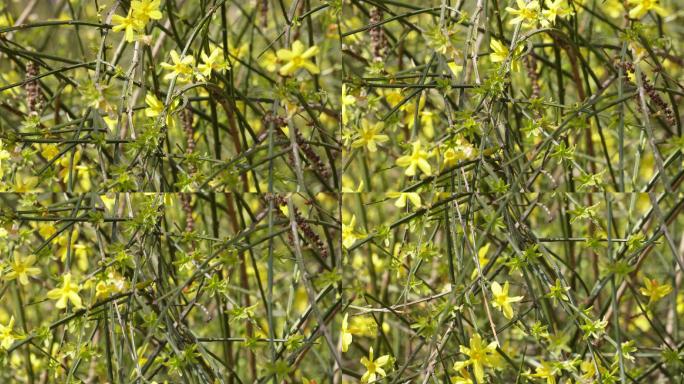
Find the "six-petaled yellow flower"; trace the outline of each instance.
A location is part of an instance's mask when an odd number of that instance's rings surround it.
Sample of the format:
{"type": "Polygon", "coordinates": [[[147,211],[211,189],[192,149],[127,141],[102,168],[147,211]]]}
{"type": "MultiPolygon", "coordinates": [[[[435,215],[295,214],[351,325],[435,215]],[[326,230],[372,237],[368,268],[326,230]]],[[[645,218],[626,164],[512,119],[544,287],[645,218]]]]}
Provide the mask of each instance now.
{"type": "Polygon", "coordinates": [[[640,19],[650,11],[653,10],[658,14],[662,16],[666,16],[668,12],[664,8],[659,5],[659,0],[628,0],[629,4],[635,6],[629,12],[629,17],[633,19],[640,19]]]}
{"type": "Polygon", "coordinates": [[[491,288],[493,299],[492,306],[501,310],[505,318],[510,319],[513,317],[514,313],[511,304],[522,300],[523,296],[508,297],[509,287],[509,282],[505,282],[503,287],[497,282],[492,282],[491,288]]]}
{"type": "Polygon", "coordinates": [[[365,145],[369,152],[377,152],[377,143],[385,142],[389,140],[388,136],[380,133],[384,126],[384,122],[378,122],[371,125],[367,120],[363,119],[359,130],[358,137],[352,144],[352,148],[364,147],[365,145]]]}
{"type": "Polygon", "coordinates": [[[490,49],[493,51],[490,55],[490,60],[493,62],[504,62],[507,58],[509,53],[509,49],[503,44],[499,41],[495,39],[491,39],[490,44],[490,49]]]}
{"type": "Polygon", "coordinates": [[[561,369],[557,364],[550,362],[545,361],[541,361],[539,366],[536,367],[534,375],[533,373],[528,376],[542,379],[546,379],[547,384],[556,384],[556,378],[555,376],[561,373],[561,369]]]}
{"type": "Polygon", "coordinates": [[[645,296],[649,297],[649,304],[652,304],[660,300],[667,295],[672,291],[672,287],[668,284],[661,284],[655,279],[650,279],[646,277],[644,279],[644,286],[639,289],[640,293],[645,296]]]}
{"type": "Polygon", "coordinates": [[[376,380],[377,376],[384,377],[386,376],[386,372],[382,367],[388,363],[390,356],[386,355],[381,356],[374,360],[374,355],[372,346],[371,348],[370,346],[368,358],[364,357],[360,360],[361,364],[362,364],[366,367],[366,371],[361,378],[361,383],[368,383],[372,382],[376,380]]]}
{"type": "Polygon", "coordinates": [[[276,72],[278,65],[278,59],[275,53],[271,51],[268,51],[259,58],[259,62],[260,66],[267,70],[269,72],[276,72]]]}
{"type": "Polygon", "coordinates": [[[456,164],[460,161],[469,160],[475,158],[479,152],[477,148],[476,148],[464,138],[460,138],[453,141],[444,152],[444,156],[443,163],[445,167],[452,166],[456,164]]]}
{"type": "Polygon", "coordinates": [[[162,14],[159,10],[160,4],[160,0],[135,0],[131,2],[131,12],[134,17],[144,24],[151,20],[158,20],[162,18],[162,14]]]}
{"type": "Polygon", "coordinates": [[[169,80],[177,76],[178,76],[178,81],[184,82],[189,81],[193,73],[193,67],[195,60],[192,55],[186,55],[181,58],[175,50],[171,50],[170,54],[172,62],[172,64],[166,63],[161,63],[162,68],[172,71],[166,75],[165,79],[169,80]]]}
{"type": "Polygon", "coordinates": [[[222,52],[221,48],[215,47],[211,51],[208,56],[204,50],[201,54],[201,58],[202,62],[196,67],[201,75],[200,78],[202,80],[210,79],[212,71],[220,72],[220,71],[231,68],[228,64],[224,59],[223,50],[222,52]]]}
{"type": "Polygon", "coordinates": [[[319,74],[320,70],[317,65],[310,60],[312,58],[317,54],[319,50],[317,46],[313,46],[306,49],[302,43],[298,40],[292,43],[292,49],[279,49],[276,53],[278,60],[285,63],[281,67],[279,71],[281,75],[286,76],[294,74],[298,69],[303,68],[313,74],[319,74]]]}
{"type": "MultiPolygon", "coordinates": [[[[501,42],[493,38],[490,42],[490,48],[492,51],[490,57],[491,62],[495,63],[500,62],[504,62],[508,57],[510,52],[507,46],[506,46],[501,42]]],[[[517,56],[523,52],[523,46],[518,46],[515,51],[515,54],[511,58],[511,67],[513,71],[517,71],[519,68],[519,61],[517,56]]]]}
{"type": "Polygon", "coordinates": [[[112,31],[116,32],[125,31],[125,37],[128,42],[132,42],[136,40],[138,32],[144,28],[144,23],[130,14],[125,17],[117,15],[112,16],[112,21],[115,25],[112,27],[112,31]]]}
{"type": "Polygon", "coordinates": [[[457,361],[454,365],[453,369],[460,372],[464,367],[472,366],[475,377],[478,383],[484,383],[485,371],[484,372],[485,367],[496,366],[496,356],[495,356],[497,344],[495,341],[487,344],[484,342],[479,334],[476,333],[470,338],[469,347],[462,345],[460,347],[460,352],[470,357],[464,361],[457,361]]]}
{"type": "Polygon", "coordinates": [[[416,170],[419,169],[428,176],[431,175],[431,167],[427,159],[429,155],[427,151],[421,150],[421,141],[415,141],[412,145],[412,153],[401,157],[396,160],[396,164],[401,167],[406,168],[405,175],[410,176],[416,175],[416,170]]]}
{"type": "Polygon", "coordinates": [[[162,18],[162,14],[159,10],[160,0],[135,0],[131,2],[131,6],[128,13],[125,17],[120,15],[114,15],[112,18],[112,22],[116,25],[111,29],[115,32],[125,31],[125,38],[129,43],[137,40],[140,33],[144,32],[145,26],[150,20],[158,20],[162,18]]]}
{"type": "Polygon", "coordinates": [[[522,23],[523,27],[532,27],[536,24],[540,14],[540,7],[539,2],[535,0],[527,2],[527,3],[523,0],[516,0],[516,2],[518,9],[507,7],[506,11],[515,17],[510,21],[511,24],[515,24],[522,23]]]}
{"type": "Polygon", "coordinates": [[[561,0],[549,1],[545,1],[546,7],[542,12],[543,17],[541,23],[543,27],[547,27],[552,26],[555,22],[557,17],[562,18],[573,14],[573,10],[567,6],[567,0],[561,0]]]}
{"type": "Polygon", "coordinates": [[[160,100],[152,93],[148,93],[145,98],[145,100],[147,107],[145,110],[145,115],[148,117],[157,117],[163,113],[164,109],[164,103],[160,100]]]}
{"type": "Polygon", "coordinates": [[[8,350],[17,338],[13,330],[15,321],[14,317],[12,316],[9,321],[7,325],[0,324],[0,346],[4,349],[8,350]]]}
{"type": "Polygon", "coordinates": [[[72,281],[72,277],[70,273],[66,273],[63,277],[62,285],[59,287],[49,291],[46,296],[52,300],[57,300],[56,307],[61,309],[66,308],[67,302],[71,302],[76,309],[82,308],[82,301],[78,293],[81,289],[80,285],[72,281]]]}
{"type": "MultiPolygon", "coordinates": [[[[164,111],[165,105],[162,101],[157,98],[153,93],[148,93],[145,98],[145,102],[147,106],[144,111],[146,117],[155,118],[159,117],[164,111]]],[[[165,121],[167,126],[174,128],[175,126],[175,121],[172,114],[173,110],[177,107],[179,101],[175,100],[168,109],[166,113],[165,121]]]]}
{"type": "Polygon", "coordinates": [[[20,257],[22,256],[15,255],[12,263],[10,263],[10,271],[3,278],[6,280],[12,280],[16,279],[23,285],[29,284],[29,277],[35,276],[40,274],[40,269],[32,266],[35,264],[36,259],[36,255],[31,255],[25,258],[20,257]]]}
{"type": "Polygon", "coordinates": [[[356,219],[355,215],[353,215],[348,223],[342,223],[342,243],[345,248],[349,248],[363,235],[357,231],[355,227],[356,223],[356,219]]]}

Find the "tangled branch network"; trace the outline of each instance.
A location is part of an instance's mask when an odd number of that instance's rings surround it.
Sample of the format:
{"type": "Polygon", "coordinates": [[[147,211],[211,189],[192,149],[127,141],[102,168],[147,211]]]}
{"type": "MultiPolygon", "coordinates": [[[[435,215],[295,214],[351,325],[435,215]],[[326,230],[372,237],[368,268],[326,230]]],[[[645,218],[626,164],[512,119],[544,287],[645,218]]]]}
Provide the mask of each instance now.
{"type": "Polygon", "coordinates": [[[5,0],[0,3],[0,384],[151,384],[544,383],[549,384],[684,383],[684,0],[5,0]]]}

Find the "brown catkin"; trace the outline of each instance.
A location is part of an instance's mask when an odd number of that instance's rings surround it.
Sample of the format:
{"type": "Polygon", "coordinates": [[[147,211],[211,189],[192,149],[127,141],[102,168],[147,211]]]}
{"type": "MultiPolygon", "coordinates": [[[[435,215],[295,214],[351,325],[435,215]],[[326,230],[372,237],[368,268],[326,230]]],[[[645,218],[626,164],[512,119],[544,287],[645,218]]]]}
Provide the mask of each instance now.
{"type": "Polygon", "coordinates": [[[260,7],[261,23],[263,28],[267,27],[268,23],[268,22],[269,0],[261,0],[260,7]]]}
{"type": "MultiPolygon", "coordinates": [[[[651,83],[643,71],[641,75],[642,86],[646,94],[651,101],[657,113],[662,114],[669,125],[674,126],[675,124],[675,119],[673,111],[669,105],[662,98],[657,92],[656,88],[651,83]]],[[[635,68],[633,63],[629,62],[622,62],[621,65],[625,72],[632,75],[635,75],[635,68]]]]}
{"type": "MultiPolygon", "coordinates": [[[[295,126],[289,131],[295,135],[295,140],[298,146],[307,159],[322,177],[327,178],[330,176],[331,172],[319,155],[315,152],[313,148],[305,139],[299,130],[295,126]]],[[[266,114],[262,120],[264,127],[272,123],[278,128],[287,126],[287,122],[286,118],[279,116],[274,116],[271,114],[266,114]]],[[[288,153],[290,164],[294,164],[294,158],[292,153],[288,153]]],[[[259,138],[261,142],[267,137],[267,129],[259,138]]],[[[281,129],[276,130],[282,137],[287,138],[281,129]]]]}
{"type": "MultiPolygon", "coordinates": [[[[320,237],[302,215],[298,208],[293,206],[294,212],[290,212],[291,215],[294,215],[294,219],[298,228],[309,242],[316,247],[323,258],[327,258],[328,254],[328,251],[324,243],[320,237]]],[[[273,200],[277,206],[288,206],[286,198],[284,196],[277,194],[271,194],[266,196],[266,201],[273,200]]],[[[294,240],[291,231],[288,231],[288,239],[290,244],[294,244],[294,240]]]]}
{"type": "Polygon", "coordinates": [[[182,117],[183,129],[186,136],[187,152],[192,153],[195,147],[195,143],[193,133],[193,113],[189,108],[185,108],[182,113],[182,117]]]}
{"type": "MultiPolygon", "coordinates": [[[[184,108],[181,113],[181,118],[183,130],[186,137],[186,154],[189,155],[193,153],[195,148],[196,144],[194,140],[193,123],[193,112],[188,108],[184,108]]],[[[194,166],[191,165],[189,168],[190,174],[195,172],[194,166]]]]}
{"type": "Polygon", "coordinates": [[[190,232],[194,231],[195,223],[192,213],[193,213],[192,208],[192,195],[188,193],[181,193],[180,196],[182,204],[182,208],[185,214],[186,218],[186,229],[185,227],[186,232],[190,232]]]}
{"type": "MultiPolygon", "coordinates": [[[[25,86],[27,97],[27,102],[28,110],[30,114],[37,114],[41,107],[42,101],[42,95],[40,91],[39,84],[37,80],[33,80],[27,82],[25,86]]],[[[31,61],[26,64],[26,78],[29,79],[37,77],[39,74],[39,67],[35,62],[31,61]]]]}
{"type": "Polygon", "coordinates": [[[651,101],[664,116],[669,125],[673,126],[675,123],[674,113],[670,107],[661,97],[657,92],[655,88],[646,77],[646,75],[642,72],[641,76],[642,80],[642,85],[646,93],[651,101]]]}
{"type": "Polygon", "coordinates": [[[532,90],[531,94],[531,98],[539,98],[540,92],[539,75],[537,71],[536,59],[530,55],[526,55],[525,60],[526,68],[528,76],[531,82],[532,90]]]}
{"type": "Polygon", "coordinates": [[[290,131],[294,131],[296,143],[305,155],[307,159],[311,162],[318,172],[322,177],[327,178],[330,176],[330,171],[321,158],[313,149],[313,148],[305,139],[299,130],[295,127],[290,131]]]}
{"type": "MultiPolygon", "coordinates": [[[[372,54],[375,61],[380,61],[384,60],[384,52],[386,48],[386,39],[381,26],[375,26],[370,29],[371,47],[372,54]]],[[[370,21],[371,25],[373,25],[381,22],[383,17],[383,12],[379,7],[375,7],[371,10],[370,17],[370,21]]]]}

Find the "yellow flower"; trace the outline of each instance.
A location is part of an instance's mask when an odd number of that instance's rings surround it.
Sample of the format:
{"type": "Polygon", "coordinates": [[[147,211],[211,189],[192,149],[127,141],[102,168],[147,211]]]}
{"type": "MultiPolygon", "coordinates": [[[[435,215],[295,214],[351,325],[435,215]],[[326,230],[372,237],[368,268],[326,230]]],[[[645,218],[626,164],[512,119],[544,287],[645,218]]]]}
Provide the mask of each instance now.
{"type": "Polygon", "coordinates": [[[135,0],[131,2],[131,12],[134,18],[135,18],[145,25],[150,19],[157,20],[162,19],[162,14],[159,10],[160,0],[135,0]]]}
{"type": "MultiPolygon", "coordinates": [[[[489,259],[487,256],[488,251],[491,247],[491,243],[488,243],[482,247],[478,249],[478,261],[480,269],[484,270],[485,266],[489,263],[489,259]]],[[[471,279],[475,279],[479,274],[478,266],[476,264],[471,274],[471,279]]]]}
{"type": "Polygon", "coordinates": [[[445,150],[444,154],[444,158],[443,162],[445,167],[448,167],[454,165],[459,161],[468,160],[475,158],[478,154],[478,149],[476,148],[464,138],[458,138],[452,143],[454,144],[445,150]]]}
{"type": "Polygon", "coordinates": [[[51,160],[59,154],[59,148],[54,144],[49,144],[44,146],[41,152],[41,155],[47,160],[51,160]]]}
{"type": "Polygon", "coordinates": [[[420,121],[422,129],[423,134],[430,139],[434,137],[434,121],[436,114],[431,111],[426,110],[420,112],[420,121]]]}
{"type": "Polygon", "coordinates": [[[65,156],[59,159],[58,163],[62,168],[59,172],[59,176],[63,181],[66,184],[70,183],[70,177],[74,176],[79,183],[78,186],[84,191],[89,191],[92,186],[90,179],[90,167],[87,165],[80,165],[82,154],[80,150],[75,152],[73,159],[69,156],[65,156]]]}
{"type": "Polygon", "coordinates": [[[106,298],[113,294],[119,293],[123,291],[126,287],[126,281],[122,277],[118,276],[113,273],[109,273],[108,277],[104,280],[98,282],[95,287],[96,293],[96,298],[99,299],[106,298]]]}
{"type": "MultiPolygon", "coordinates": [[[[348,328],[350,333],[356,335],[360,335],[368,337],[375,337],[378,330],[376,320],[371,316],[356,316],[350,320],[350,324],[348,328]]],[[[383,260],[378,257],[377,254],[373,253],[372,256],[374,264],[378,270],[384,267],[383,260]]],[[[383,331],[388,332],[387,323],[383,323],[383,331]]]]}
{"type": "Polygon", "coordinates": [[[1,139],[0,140],[0,179],[4,174],[2,167],[2,164],[3,160],[6,160],[10,158],[10,152],[5,149],[5,145],[1,139]]]}
{"type": "Polygon", "coordinates": [[[82,307],[82,301],[78,293],[82,289],[79,285],[72,282],[72,277],[70,273],[66,273],[63,277],[63,281],[61,287],[51,290],[47,293],[47,297],[52,300],[57,300],[56,307],[61,309],[66,308],[68,300],[78,309],[82,307]]]}
{"type": "Polygon", "coordinates": [[[213,70],[218,72],[230,68],[228,64],[224,59],[222,49],[217,47],[212,49],[208,56],[204,51],[201,54],[202,63],[197,66],[198,70],[201,74],[200,79],[202,80],[210,78],[213,70]]]}
{"type": "Polygon", "coordinates": [[[505,318],[510,319],[513,317],[514,313],[511,304],[522,300],[523,296],[508,297],[509,287],[509,282],[505,282],[503,288],[501,286],[498,282],[492,282],[491,289],[493,297],[492,307],[497,308],[503,312],[505,318]]]}
{"type": "Polygon", "coordinates": [[[232,43],[229,43],[228,49],[229,57],[230,57],[236,60],[231,60],[232,64],[232,68],[236,69],[240,66],[240,62],[236,59],[243,59],[249,52],[249,43],[245,43],[239,46],[233,46],[232,43]]]}
{"type": "Polygon", "coordinates": [[[568,16],[573,14],[573,11],[567,5],[566,0],[556,0],[552,2],[546,0],[546,9],[542,10],[543,17],[541,21],[542,27],[548,27],[554,24],[557,17],[563,17],[568,16]]]}
{"type": "Polygon", "coordinates": [[[351,219],[350,219],[349,223],[342,223],[342,240],[344,248],[350,248],[362,235],[355,229],[356,219],[355,215],[352,215],[351,219]]]}
{"type": "Polygon", "coordinates": [[[507,12],[515,16],[510,22],[510,24],[517,24],[522,22],[524,27],[533,27],[536,23],[539,16],[540,8],[539,2],[536,0],[531,1],[527,3],[523,0],[516,0],[516,3],[519,9],[515,9],[510,7],[505,8],[507,12]]]}
{"type": "Polygon", "coordinates": [[[135,41],[137,37],[136,34],[144,28],[144,24],[139,18],[133,17],[130,13],[125,17],[116,14],[112,18],[112,22],[115,24],[111,31],[118,32],[125,30],[125,35],[126,41],[131,42],[135,41]]]}
{"type": "Polygon", "coordinates": [[[42,223],[38,225],[38,233],[45,239],[49,238],[50,237],[55,233],[56,233],[57,229],[54,224],[50,223],[42,223]]]}
{"type": "MultiPolygon", "coordinates": [[[[416,101],[411,100],[404,103],[400,108],[400,110],[404,111],[404,124],[409,127],[413,126],[415,122],[416,108],[416,101]]],[[[417,106],[419,112],[419,116],[422,115],[422,109],[424,109],[426,98],[421,96],[417,106]]]]}
{"type": "Polygon", "coordinates": [[[385,142],[389,140],[388,136],[383,134],[379,134],[382,130],[384,126],[384,122],[378,122],[372,125],[365,119],[361,121],[361,126],[359,130],[359,138],[351,143],[353,148],[363,147],[365,146],[371,152],[377,152],[377,143],[385,142]]]}
{"type": "Polygon", "coordinates": [[[633,19],[641,19],[645,15],[651,10],[655,11],[657,13],[662,16],[667,16],[667,11],[658,4],[658,0],[628,0],[628,3],[632,5],[637,5],[629,11],[629,17],[633,19]]]}
{"type": "Polygon", "coordinates": [[[145,112],[145,116],[150,117],[157,117],[163,113],[164,107],[164,103],[160,100],[152,93],[148,93],[145,98],[145,100],[147,107],[144,112],[145,112]]]}
{"type": "Polygon", "coordinates": [[[348,324],[348,314],[345,314],[342,323],[341,332],[341,336],[342,352],[347,352],[349,347],[352,343],[353,337],[348,324]]]}
{"type": "Polygon", "coordinates": [[[602,11],[606,13],[609,17],[613,18],[617,18],[621,16],[623,9],[622,2],[618,0],[606,0],[602,5],[602,11]]]}
{"type": "Polygon", "coordinates": [[[0,27],[9,27],[14,26],[15,21],[11,14],[2,14],[4,15],[0,16],[0,27]]]}
{"type": "MultiPolygon", "coordinates": [[[[492,52],[490,55],[490,59],[492,63],[503,62],[506,60],[509,55],[509,49],[504,44],[497,40],[493,39],[490,42],[490,48],[492,52]]],[[[515,72],[520,68],[519,61],[516,56],[522,53],[523,48],[522,46],[518,46],[515,51],[515,54],[511,58],[511,67],[515,72]]]]}
{"type": "Polygon", "coordinates": [[[584,381],[582,382],[592,383],[599,382],[594,378],[598,374],[603,375],[608,372],[607,368],[601,363],[601,360],[596,360],[596,362],[590,359],[580,362],[580,369],[583,374],[579,377],[584,381]],[[597,364],[598,366],[598,371],[597,368],[597,364]]]}
{"type": "Polygon", "coordinates": [[[490,44],[490,49],[493,51],[490,55],[490,60],[493,62],[501,62],[505,61],[509,53],[509,49],[503,44],[499,41],[495,39],[491,39],[490,44]]]}
{"type": "Polygon", "coordinates": [[[420,168],[421,171],[427,175],[431,175],[431,166],[427,160],[428,156],[427,152],[421,149],[421,144],[419,140],[412,144],[413,147],[411,155],[407,155],[400,157],[395,161],[398,166],[406,168],[405,175],[410,176],[414,176],[416,173],[416,168],[420,168]]]}
{"type": "Polygon", "coordinates": [[[274,72],[277,70],[278,60],[276,54],[271,51],[268,51],[260,58],[259,63],[260,65],[269,72],[274,72]]]}
{"type": "Polygon", "coordinates": [[[58,236],[53,240],[53,244],[57,249],[55,253],[60,260],[65,261],[70,248],[74,246],[78,240],[78,231],[76,231],[71,237],[70,245],[68,242],[69,237],[66,233],[62,232],[62,234],[58,236]]]}
{"type": "Polygon", "coordinates": [[[169,80],[177,76],[178,76],[178,81],[184,82],[189,80],[193,72],[193,68],[192,67],[195,61],[194,57],[191,55],[187,55],[182,58],[179,55],[174,49],[170,53],[173,64],[165,63],[161,63],[162,68],[172,71],[164,77],[167,80],[169,80]]]}
{"type": "Polygon", "coordinates": [[[363,180],[360,181],[358,186],[355,188],[353,188],[354,184],[354,182],[352,178],[345,174],[344,176],[343,174],[343,183],[342,192],[345,193],[358,193],[363,192],[364,186],[364,184],[363,180]]]}
{"type": "Polygon", "coordinates": [[[12,315],[7,326],[0,324],[0,346],[5,349],[8,350],[17,338],[13,330],[15,321],[12,315]]]}
{"type": "Polygon", "coordinates": [[[399,208],[406,208],[407,200],[411,202],[416,208],[421,206],[421,198],[419,194],[415,192],[387,192],[386,194],[388,198],[397,198],[394,205],[399,208]]]}
{"type": "Polygon", "coordinates": [[[5,145],[1,139],[0,140],[0,160],[2,160],[6,159],[10,157],[10,153],[5,149],[5,145]]]}
{"type": "Polygon", "coordinates": [[[466,369],[462,369],[459,373],[459,375],[450,378],[452,384],[473,384],[473,382],[469,377],[469,375],[466,369]]]}
{"type": "Polygon", "coordinates": [[[103,281],[101,281],[96,284],[96,295],[95,295],[97,299],[104,298],[108,297],[109,296],[111,292],[110,285],[103,281]]]}
{"type": "Polygon", "coordinates": [[[350,110],[346,107],[356,104],[356,98],[352,95],[347,94],[347,88],[346,84],[342,84],[342,95],[341,99],[342,107],[342,122],[345,127],[350,117],[350,110]]]}
{"type": "Polygon", "coordinates": [[[454,365],[453,370],[460,371],[464,368],[472,365],[476,380],[480,383],[484,383],[484,368],[492,365],[495,360],[494,352],[496,352],[497,342],[492,342],[485,345],[480,335],[476,333],[470,338],[470,346],[468,347],[461,345],[460,348],[460,352],[468,356],[470,359],[463,361],[457,361],[454,365]]]}
{"type": "Polygon", "coordinates": [[[387,101],[390,105],[393,108],[402,101],[404,97],[399,89],[394,89],[396,90],[386,91],[384,92],[380,91],[382,95],[384,95],[387,101]]]}
{"type": "Polygon", "coordinates": [[[281,67],[279,71],[281,75],[286,76],[290,75],[296,72],[299,68],[303,68],[313,74],[318,74],[320,71],[316,64],[315,64],[309,59],[315,56],[319,50],[317,46],[313,46],[305,50],[303,44],[298,40],[292,43],[292,50],[284,49],[279,49],[276,53],[278,59],[287,63],[281,67]]]}
{"type": "Polygon", "coordinates": [[[381,356],[376,360],[374,360],[373,350],[370,346],[368,358],[364,357],[360,360],[361,364],[362,364],[366,367],[366,371],[361,378],[361,383],[367,383],[375,381],[378,375],[382,377],[386,377],[386,372],[382,367],[388,363],[390,356],[386,355],[381,356]]]}
{"type": "Polygon", "coordinates": [[[447,65],[448,65],[449,70],[451,71],[454,76],[458,76],[461,72],[463,69],[463,65],[457,63],[455,60],[460,60],[456,58],[452,59],[454,60],[449,60],[447,65]]]}
{"type": "Polygon", "coordinates": [[[36,260],[36,255],[31,255],[25,258],[21,258],[21,257],[15,254],[14,260],[10,265],[10,272],[5,275],[2,279],[8,280],[12,280],[17,279],[23,285],[27,285],[29,282],[29,277],[35,276],[40,274],[40,269],[32,266],[36,260]]]}
{"type": "Polygon", "coordinates": [[[34,176],[25,176],[19,173],[15,174],[15,184],[13,188],[13,193],[26,193],[37,192],[40,190],[36,187],[39,181],[38,177],[34,176]]]}
{"type": "Polygon", "coordinates": [[[555,364],[549,362],[541,361],[539,366],[536,369],[534,374],[529,375],[530,377],[534,377],[542,379],[546,379],[547,384],[555,384],[556,382],[555,376],[561,373],[561,369],[555,364]]]}
{"type": "MultiPolygon", "coordinates": [[[[146,117],[155,118],[159,116],[163,113],[165,107],[164,103],[160,100],[152,93],[148,93],[145,98],[147,106],[144,111],[146,117]]],[[[165,119],[166,125],[171,128],[175,128],[175,121],[173,118],[172,112],[178,104],[178,100],[172,102],[172,106],[168,108],[165,119]]]]}
{"type": "Polygon", "coordinates": [[[657,280],[644,277],[644,287],[640,287],[640,293],[645,296],[649,296],[649,305],[654,303],[666,296],[672,291],[672,287],[668,284],[660,284],[657,280]]]}

